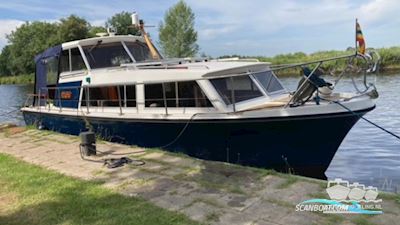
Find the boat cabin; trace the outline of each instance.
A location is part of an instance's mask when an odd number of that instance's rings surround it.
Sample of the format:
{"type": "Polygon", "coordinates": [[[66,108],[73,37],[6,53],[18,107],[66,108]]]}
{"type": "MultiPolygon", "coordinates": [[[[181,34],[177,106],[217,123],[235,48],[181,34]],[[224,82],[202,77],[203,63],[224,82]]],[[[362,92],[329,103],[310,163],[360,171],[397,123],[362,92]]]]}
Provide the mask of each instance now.
{"type": "Polygon", "coordinates": [[[270,102],[276,102],[287,96],[287,92],[273,72],[269,70],[269,64],[251,61],[243,61],[179,59],[163,59],[159,52],[156,60],[143,37],[127,35],[128,36],[117,36],[99,37],[69,42],[49,49],[35,58],[36,68],[35,95],[35,104],[50,110],[71,111],[80,111],[102,113],[144,113],[167,114],[172,113],[223,112],[246,110],[260,107],[270,102]]]}

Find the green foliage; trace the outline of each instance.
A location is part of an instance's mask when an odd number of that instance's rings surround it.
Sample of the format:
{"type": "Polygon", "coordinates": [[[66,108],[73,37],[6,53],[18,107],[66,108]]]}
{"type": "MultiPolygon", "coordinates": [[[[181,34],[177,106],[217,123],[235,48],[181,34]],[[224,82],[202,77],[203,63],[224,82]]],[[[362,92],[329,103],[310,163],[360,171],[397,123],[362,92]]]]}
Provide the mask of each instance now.
{"type": "Polygon", "coordinates": [[[84,19],[75,15],[70,15],[69,17],[60,19],[60,24],[58,27],[58,42],[61,43],[75,40],[84,39],[89,37],[89,30],[90,24],[84,19]]]}
{"type": "Polygon", "coordinates": [[[127,34],[137,35],[139,31],[136,28],[132,27],[132,23],[131,14],[133,13],[123,11],[123,12],[115,14],[115,15],[108,19],[106,23],[106,27],[112,27],[116,29],[117,30],[117,34],[122,35],[129,35],[127,34]]]}
{"type": "Polygon", "coordinates": [[[12,206],[1,205],[11,209],[0,214],[0,224],[31,224],[35,225],[66,224],[135,224],[139,225],[150,224],[198,224],[189,220],[186,216],[160,208],[142,199],[124,196],[102,187],[99,182],[92,182],[75,179],[22,162],[10,156],[0,154],[0,197],[6,196],[2,200],[8,200],[12,206]]]}
{"type": "Polygon", "coordinates": [[[0,77],[0,85],[3,84],[33,84],[34,82],[34,74],[27,74],[27,75],[9,76],[4,76],[0,77]]]}
{"type": "Polygon", "coordinates": [[[0,55],[0,77],[2,76],[6,76],[11,74],[10,67],[9,69],[10,52],[9,46],[5,46],[2,50],[2,51],[0,55]]]}
{"type": "MultiPolygon", "coordinates": [[[[280,54],[272,57],[254,56],[227,55],[222,57],[223,58],[237,57],[242,58],[255,58],[262,62],[268,62],[274,65],[283,65],[315,61],[341,56],[349,55],[354,54],[354,48],[348,48],[344,51],[337,50],[325,51],[319,51],[314,53],[308,54],[301,52],[284,54],[280,54]]],[[[399,71],[400,67],[399,63],[400,59],[400,47],[392,47],[387,49],[385,48],[380,49],[376,49],[382,58],[382,62],[380,66],[380,72],[395,72],[399,71]]],[[[344,70],[349,62],[345,59],[337,60],[326,62],[321,66],[325,71],[329,71],[337,74],[344,70]]],[[[278,70],[277,73],[279,75],[298,75],[301,69],[297,68],[288,68],[290,69],[278,70]]],[[[361,59],[355,62],[356,64],[361,63],[361,59]]]]}
{"type": "Polygon", "coordinates": [[[106,33],[107,31],[105,27],[97,26],[92,26],[93,27],[90,27],[89,31],[89,35],[90,37],[94,37],[98,36],[95,34],[100,33],[106,33]]]}
{"type": "Polygon", "coordinates": [[[84,19],[74,15],[70,15],[69,17],[60,19],[60,22],[51,23],[45,22],[27,22],[8,35],[7,38],[10,44],[4,48],[0,56],[0,75],[10,75],[29,74],[34,73],[34,57],[49,47],[69,41],[86,38],[90,36],[89,30],[91,25],[84,19]]]}
{"type": "Polygon", "coordinates": [[[57,24],[53,23],[41,22],[27,22],[7,36],[7,38],[10,44],[9,47],[10,52],[9,63],[9,68],[12,75],[19,74],[26,74],[34,72],[34,62],[33,60],[34,56],[48,48],[48,47],[57,44],[57,24]]]}
{"type": "Polygon", "coordinates": [[[198,51],[200,47],[196,44],[197,38],[197,33],[194,29],[194,24],[195,16],[190,7],[182,0],[180,0],[177,4],[170,8],[166,13],[164,18],[164,22],[160,23],[159,32],[159,42],[162,51],[165,56],[170,57],[191,57],[195,55],[198,51]]]}
{"type": "Polygon", "coordinates": [[[392,47],[390,48],[384,48],[378,49],[378,53],[379,53],[382,59],[382,64],[380,65],[384,68],[389,68],[389,69],[394,67],[399,66],[400,62],[400,47],[392,47]]]}

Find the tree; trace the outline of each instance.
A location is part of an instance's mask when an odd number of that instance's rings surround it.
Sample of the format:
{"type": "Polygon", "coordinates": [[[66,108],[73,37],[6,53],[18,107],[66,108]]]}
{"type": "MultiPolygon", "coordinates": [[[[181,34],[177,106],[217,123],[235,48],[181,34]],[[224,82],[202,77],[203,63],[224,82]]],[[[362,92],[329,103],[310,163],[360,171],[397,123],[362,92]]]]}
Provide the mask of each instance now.
{"type": "Polygon", "coordinates": [[[6,76],[11,74],[11,72],[9,68],[10,58],[10,53],[9,46],[5,46],[2,50],[0,56],[0,76],[6,76]]]}
{"type": "Polygon", "coordinates": [[[58,29],[58,39],[59,43],[88,38],[89,36],[89,32],[90,24],[84,19],[75,15],[70,15],[69,17],[60,19],[60,23],[58,29]]]}
{"type": "Polygon", "coordinates": [[[6,36],[10,44],[9,47],[9,69],[12,75],[21,74],[28,74],[34,72],[34,56],[40,53],[49,47],[54,45],[59,44],[58,35],[58,25],[54,23],[40,22],[27,22],[21,26],[14,31],[9,35],[6,36]]]}
{"type": "Polygon", "coordinates": [[[127,35],[129,34],[136,35],[139,33],[138,29],[133,27],[132,25],[132,21],[131,16],[132,13],[123,11],[123,12],[115,14],[115,15],[108,19],[106,23],[106,27],[111,27],[116,29],[117,30],[117,34],[122,35],[127,35]]]}
{"type": "Polygon", "coordinates": [[[194,24],[195,16],[190,7],[182,0],[180,0],[177,4],[170,8],[166,13],[164,17],[164,23],[162,22],[160,23],[159,32],[159,43],[161,47],[163,54],[169,57],[191,57],[195,55],[198,51],[200,47],[196,44],[197,38],[197,33],[194,29],[194,24]]]}
{"type": "Polygon", "coordinates": [[[90,37],[94,37],[98,36],[95,34],[100,33],[106,33],[107,31],[105,27],[99,26],[92,26],[93,27],[90,27],[89,31],[89,35],[90,37]]]}

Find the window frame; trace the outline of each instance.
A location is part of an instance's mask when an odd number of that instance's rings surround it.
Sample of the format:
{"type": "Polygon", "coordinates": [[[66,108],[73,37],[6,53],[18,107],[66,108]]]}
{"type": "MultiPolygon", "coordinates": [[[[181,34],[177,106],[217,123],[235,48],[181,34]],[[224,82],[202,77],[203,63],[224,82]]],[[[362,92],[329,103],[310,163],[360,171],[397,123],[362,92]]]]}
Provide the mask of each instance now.
{"type": "Polygon", "coordinates": [[[258,84],[260,89],[266,96],[271,97],[273,97],[283,94],[288,92],[278,77],[272,72],[274,71],[260,71],[258,72],[250,72],[250,77],[258,84]],[[268,91],[255,75],[260,74],[264,72],[269,72],[271,73],[271,77],[274,77],[277,82],[281,85],[282,89],[276,91],[270,92],[268,92],[268,91]]]}
{"type": "Polygon", "coordinates": [[[81,86],[80,100],[80,104],[79,105],[80,109],[87,108],[93,108],[97,109],[101,108],[110,109],[118,109],[120,106],[103,106],[99,105],[95,106],[84,104],[86,105],[82,104],[86,101],[86,90],[88,90],[89,92],[89,101],[91,101],[90,97],[90,89],[93,88],[101,88],[118,87],[116,88],[122,87],[122,92],[120,92],[121,97],[121,108],[125,109],[133,109],[137,110],[138,106],[138,99],[137,90],[138,92],[137,86],[137,82],[133,83],[115,84],[107,84],[109,85],[104,84],[90,85],[85,85],[81,86]],[[127,99],[127,86],[134,86],[135,100],[135,106],[128,106],[127,99]]]}
{"type": "Polygon", "coordinates": [[[115,66],[102,67],[98,68],[93,68],[89,61],[84,48],[86,48],[90,45],[86,45],[84,46],[78,45],[78,49],[79,48],[83,59],[85,63],[87,68],[90,68],[87,70],[106,70],[112,68],[119,68],[122,66],[120,65],[128,64],[136,63],[136,61],[135,59],[129,50],[129,49],[125,43],[125,41],[112,41],[110,42],[103,42],[100,44],[112,44],[119,43],[122,47],[123,51],[124,50],[128,57],[132,62],[124,63],[123,64],[115,66]]]}
{"type": "MultiPolygon", "coordinates": [[[[130,50],[128,44],[130,43],[142,45],[146,47],[149,51],[149,55],[151,55],[151,54],[150,50],[146,44],[137,40],[135,41],[123,41],[123,44],[126,50],[131,57],[133,61],[133,63],[145,63],[151,61],[155,61],[152,59],[148,59],[150,60],[144,59],[146,60],[139,60],[139,61],[134,57],[135,53],[130,50]]],[[[160,56],[161,58],[161,55],[160,56]]]]}
{"type": "MultiPolygon", "coordinates": [[[[244,74],[237,77],[244,76],[248,76],[251,81],[252,81],[254,86],[257,87],[258,90],[261,94],[261,96],[237,102],[232,102],[229,104],[226,103],[223,96],[222,96],[218,90],[212,82],[212,80],[217,79],[222,79],[217,77],[215,78],[211,78],[208,80],[210,84],[213,88],[217,94],[220,100],[223,104],[229,108],[234,108],[233,105],[235,105],[236,110],[238,107],[245,106],[250,103],[251,104],[261,100],[264,100],[269,97],[263,90],[263,88],[261,88],[259,83],[255,81],[251,74],[244,74]]],[[[225,79],[231,79],[230,75],[226,77],[222,77],[225,79]]]]}
{"type": "MultiPolygon", "coordinates": [[[[86,59],[83,57],[82,52],[79,45],[75,47],[70,48],[66,49],[63,49],[63,51],[68,51],[68,57],[69,71],[60,71],[59,73],[60,77],[69,76],[81,75],[81,74],[85,73],[85,71],[89,70],[88,66],[86,62],[86,59]],[[82,61],[85,66],[85,68],[80,70],[72,70],[72,55],[71,50],[76,48],[79,51],[82,61]]],[[[61,59],[60,57],[59,66],[60,68],[61,63],[61,59]]]]}
{"type": "Polygon", "coordinates": [[[144,109],[145,111],[149,111],[156,110],[156,111],[161,110],[164,112],[166,108],[170,111],[186,109],[193,110],[204,110],[208,111],[211,109],[215,110],[216,109],[209,97],[206,93],[202,88],[200,84],[195,80],[181,80],[179,81],[175,81],[157,82],[153,82],[143,83],[143,101],[144,109]],[[174,89],[175,98],[168,101],[173,101],[179,104],[178,105],[177,107],[173,106],[165,106],[165,104],[162,106],[154,107],[146,106],[146,85],[158,84],[162,85],[164,83],[173,83],[175,87],[174,89]],[[180,106],[179,105],[180,100],[179,95],[179,83],[183,83],[181,82],[194,82],[203,94],[210,104],[210,106],[200,107],[192,106],[194,107],[180,106]]]}

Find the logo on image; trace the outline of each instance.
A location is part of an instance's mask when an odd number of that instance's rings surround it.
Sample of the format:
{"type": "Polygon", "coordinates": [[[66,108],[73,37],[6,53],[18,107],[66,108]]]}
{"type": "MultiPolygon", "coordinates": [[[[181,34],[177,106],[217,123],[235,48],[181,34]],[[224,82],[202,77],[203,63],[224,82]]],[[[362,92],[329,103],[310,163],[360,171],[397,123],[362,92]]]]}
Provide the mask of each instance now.
{"type": "Polygon", "coordinates": [[[367,214],[382,214],[382,199],[377,199],[379,193],[377,188],[372,186],[365,187],[365,185],[356,182],[351,184],[348,181],[340,179],[336,179],[328,181],[326,191],[330,198],[331,199],[312,199],[304,201],[296,205],[296,211],[308,211],[312,212],[335,213],[367,214]]]}

